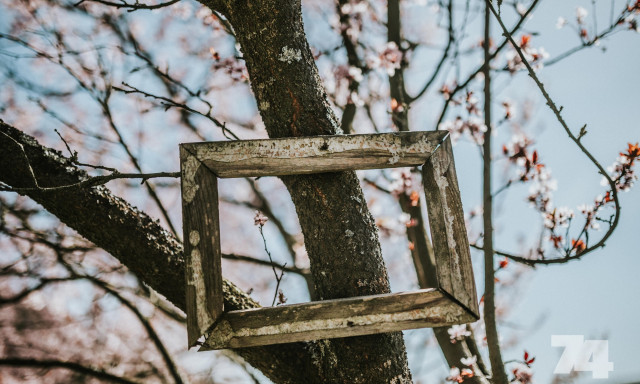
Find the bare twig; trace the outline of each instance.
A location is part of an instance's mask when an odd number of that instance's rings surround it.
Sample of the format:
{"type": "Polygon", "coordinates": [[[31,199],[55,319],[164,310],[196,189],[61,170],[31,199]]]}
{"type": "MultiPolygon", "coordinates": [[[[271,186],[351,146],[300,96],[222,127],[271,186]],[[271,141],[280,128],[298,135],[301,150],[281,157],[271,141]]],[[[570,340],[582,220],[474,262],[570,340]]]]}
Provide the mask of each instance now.
{"type": "Polygon", "coordinates": [[[91,177],[77,183],[59,186],[49,187],[43,187],[39,186],[37,179],[34,173],[27,155],[22,145],[10,136],[1,131],[2,134],[10,139],[19,146],[26,161],[27,167],[30,171],[30,175],[35,187],[12,187],[2,183],[0,186],[0,191],[7,191],[19,193],[34,192],[34,191],[43,192],[58,191],[67,189],[78,188],[92,187],[105,184],[111,180],[120,179],[141,179],[145,180],[158,177],[180,177],[180,172],[170,172],[148,173],[144,174],[140,173],[120,173],[113,168],[111,174],[91,177]]]}
{"type": "Polygon", "coordinates": [[[138,10],[152,10],[161,8],[169,6],[175,4],[181,0],[171,0],[163,3],[153,4],[147,4],[141,3],[137,0],[133,3],[129,3],[124,1],[116,2],[109,1],[105,0],[82,0],[74,4],[75,6],[79,6],[86,2],[93,2],[108,6],[117,8],[122,9],[126,9],[131,12],[138,10]]]}
{"type": "MultiPolygon", "coordinates": [[[[118,140],[131,162],[138,171],[138,172],[143,173],[142,168],[138,160],[129,147],[116,124],[110,109],[109,100],[111,94],[108,90],[104,98],[96,98],[96,100],[101,106],[109,124],[109,125],[118,138],[118,140]]],[[[142,182],[145,186],[149,195],[155,203],[172,233],[178,237],[178,233],[169,215],[167,210],[157,194],[153,185],[147,182],[148,179],[143,179],[142,182]]]]}
{"type": "MultiPolygon", "coordinates": [[[[0,186],[0,191],[6,191],[19,193],[34,192],[58,192],[64,190],[79,188],[88,188],[106,184],[110,181],[118,179],[142,179],[144,181],[154,178],[180,178],[180,172],[168,172],[146,173],[116,173],[118,172],[108,175],[94,176],[77,183],[59,186],[49,187],[42,187],[37,185],[34,187],[13,187],[6,185],[0,186]]],[[[36,180],[34,176],[34,181],[36,180]]]]}
{"type": "Polygon", "coordinates": [[[221,129],[224,135],[230,140],[239,140],[237,135],[227,128],[225,123],[221,122],[212,115],[213,106],[209,104],[207,113],[203,113],[192,108],[183,103],[180,103],[166,97],[152,94],[141,90],[126,83],[122,83],[125,88],[113,87],[113,89],[127,94],[136,93],[146,97],[158,100],[165,109],[174,108],[182,109],[194,114],[202,116],[212,122],[221,129]]]}
{"type": "Polygon", "coordinates": [[[262,224],[257,227],[259,227],[259,231],[263,241],[264,249],[268,256],[270,261],[273,272],[276,279],[276,285],[274,297],[271,306],[274,306],[279,292],[279,288],[284,272],[284,267],[286,267],[286,263],[280,268],[281,272],[279,276],[276,270],[276,264],[273,260],[270,252],[267,246],[266,239],[263,232],[263,226],[262,224]]]}
{"type": "MultiPolygon", "coordinates": [[[[612,1],[612,7],[611,12],[612,22],[607,28],[587,41],[583,41],[580,45],[574,47],[560,54],[555,57],[544,62],[544,66],[551,66],[572,55],[586,48],[594,46],[603,39],[619,31],[620,31],[620,26],[624,24],[627,9],[626,7],[614,22],[613,20],[613,10],[614,2],[612,1]]],[[[597,31],[597,24],[594,28],[594,31],[597,31]]],[[[596,13],[595,10],[593,13],[595,18],[596,13]]]]}
{"type": "Polygon", "coordinates": [[[430,78],[420,91],[414,96],[407,96],[407,103],[410,103],[420,98],[432,85],[442,69],[444,64],[449,56],[450,50],[455,40],[456,40],[453,22],[453,0],[449,0],[447,5],[448,19],[448,40],[442,56],[430,78]]]}
{"type": "Polygon", "coordinates": [[[272,261],[269,261],[255,258],[250,256],[234,254],[222,254],[222,257],[229,260],[248,262],[269,267],[276,268],[284,272],[294,273],[304,276],[311,274],[308,269],[303,269],[295,267],[287,267],[286,263],[281,265],[272,261]]]}

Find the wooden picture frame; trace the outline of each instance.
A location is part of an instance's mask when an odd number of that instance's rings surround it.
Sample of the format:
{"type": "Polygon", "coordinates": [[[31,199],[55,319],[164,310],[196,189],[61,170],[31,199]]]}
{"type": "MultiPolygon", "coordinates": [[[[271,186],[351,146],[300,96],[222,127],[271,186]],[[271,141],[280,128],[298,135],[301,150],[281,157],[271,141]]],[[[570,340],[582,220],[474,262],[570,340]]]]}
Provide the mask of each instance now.
{"type": "Polygon", "coordinates": [[[200,350],[235,348],[389,332],[415,328],[447,326],[472,322],[479,319],[478,304],[462,207],[449,135],[442,131],[344,135],[238,141],[188,143],[180,145],[184,243],[186,259],[186,299],[188,343],[192,347],[203,334],[207,337],[200,350]],[[395,293],[223,312],[223,301],[217,179],[225,178],[291,175],[393,167],[422,166],[423,181],[436,263],[437,286],[411,292],[395,293]]]}

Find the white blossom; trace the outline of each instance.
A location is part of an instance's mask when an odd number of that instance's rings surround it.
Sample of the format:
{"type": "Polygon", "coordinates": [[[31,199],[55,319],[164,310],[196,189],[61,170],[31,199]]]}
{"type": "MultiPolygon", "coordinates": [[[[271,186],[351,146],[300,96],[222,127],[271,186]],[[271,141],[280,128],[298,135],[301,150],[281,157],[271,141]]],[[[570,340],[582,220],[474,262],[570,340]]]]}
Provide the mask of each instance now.
{"type": "Polygon", "coordinates": [[[557,20],[556,24],[556,28],[559,29],[560,29],[567,25],[567,20],[563,17],[559,17],[557,20]]]}
{"type": "Polygon", "coordinates": [[[467,336],[471,336],[471,331],[467,330],[466,325],[462,324],[463,325],[454,325],[450,328],[447,330],[453,343],[456,340],[460,340],[467,336]]]}
{"type": "Polygon", "coordinates": [[[467,366],[473,366],[477,361],[477,357],[478,356],[474,355],[470,357],[465,357],[460,359],[461,363],[467,366]]]}
{"type": "Polygon", "coordinates": [[[576,10],[576,19],[578,24],[583,24],[588,14],[588,12],[585,8],[581,7],[577,7],[576,10]]]}

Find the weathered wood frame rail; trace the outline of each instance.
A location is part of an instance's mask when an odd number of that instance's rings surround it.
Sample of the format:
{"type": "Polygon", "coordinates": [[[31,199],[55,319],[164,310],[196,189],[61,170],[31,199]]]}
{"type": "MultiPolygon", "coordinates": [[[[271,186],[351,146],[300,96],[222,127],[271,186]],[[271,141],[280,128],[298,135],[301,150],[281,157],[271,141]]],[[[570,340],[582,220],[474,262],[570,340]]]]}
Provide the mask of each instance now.
{"type": "Polygon", "coordinates": [[[207,337],[200,350],[234,348],[389,332],[416,328],[445,326],[472,322],[480,318],[468,243],[450,139],[447,132],[407,132],[361,135],[317,136],[313,137],[239,141],[188,143],[180,145],[184,240],[187,261],[186,278],[188,344],[192,347],[203,334],[207,337]],[[218,204],[217,178],[273,176],[401,167],[422,166],[424,188],[436,261],[437,284],[433,287],[412,292],[396,293],[223,312],[223,299],[218,204]]]}

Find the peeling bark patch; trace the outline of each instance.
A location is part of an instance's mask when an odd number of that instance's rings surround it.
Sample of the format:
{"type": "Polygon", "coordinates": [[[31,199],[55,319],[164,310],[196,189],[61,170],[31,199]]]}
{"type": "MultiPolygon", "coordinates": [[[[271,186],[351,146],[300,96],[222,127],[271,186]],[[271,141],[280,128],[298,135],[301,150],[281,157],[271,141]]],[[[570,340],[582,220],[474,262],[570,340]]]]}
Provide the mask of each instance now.
{"type": "Polygon", "coordinates": [[[269,109],[270,107],[270,103],[267,101],[263,101],[259,103],[259,107],[261,111],[265,111],[269,109]]]}
{"type": "Polygon", "coordinates": [[[282,53],[278,56],[278,60],[290,64],[294,61],[298,62],[302,60],[302,55],[301,50],[292,48],[287,47],[289,46],[284,46],[282,49],[282,53]]]}
{"type": "Polygon", "coordinates": [[[195,179],[195,175],[201,163],[193,156],[188,156],[183,165],[182,186],[183,191],[182,195],[185,201],[189,203],[194,199],[199,187],[195,179]]]}

